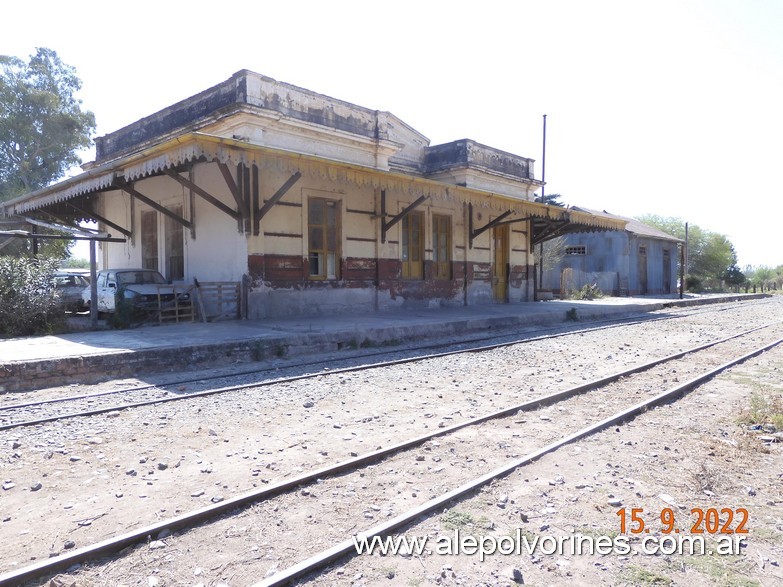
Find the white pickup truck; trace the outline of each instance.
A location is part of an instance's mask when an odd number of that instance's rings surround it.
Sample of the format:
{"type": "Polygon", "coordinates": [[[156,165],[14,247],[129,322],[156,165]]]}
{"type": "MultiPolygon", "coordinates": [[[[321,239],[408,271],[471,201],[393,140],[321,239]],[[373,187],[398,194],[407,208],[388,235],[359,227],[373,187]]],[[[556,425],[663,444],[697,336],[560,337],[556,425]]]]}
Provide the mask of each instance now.
{"type": "MultiPolygon", "coordinates": [[[[174,301],[175,295],[179,296],[179,302],[189,302],[189,293],[176,293],[173,287],[165,288],[168,283],[158,271],[146,269],[130,268],[103,270],[99,271],[96,276],[97,292],[97,312],[102,313],[113,313],[116,309],[117,298],[120,294],[124,301],[133,307],[144,310],[153,310],[158,309],[160,303],[174,301]]],[[[91,291],[89,287],[83,291],[82,295],[85,305],[89,306],[91,302],[91,291]]]]}

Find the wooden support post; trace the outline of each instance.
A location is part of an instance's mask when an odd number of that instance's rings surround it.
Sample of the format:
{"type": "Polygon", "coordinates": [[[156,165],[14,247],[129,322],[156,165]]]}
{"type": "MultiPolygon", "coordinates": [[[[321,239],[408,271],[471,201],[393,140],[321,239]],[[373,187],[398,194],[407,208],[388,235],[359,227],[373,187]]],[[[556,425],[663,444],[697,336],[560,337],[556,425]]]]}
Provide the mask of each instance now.
{"type": "Polygon", "coordinates": [[[97,329],[98,313],[97,303],[98,295],[97,285],[96,248],[96,242],[94,238],[89,241],[90,267],[90,316],[91,328],[97,329]]]}
{"type": "Polygon", "coordinates": [[[258,166],[254,164],[252,167],[252,176],[251,181],[252,199],[253,223],[253,235],[257,237],[260,233],[260,217],[258,216],[260,204],[260,196],[259,173],[258,166]]]}
{"type": "Polygon", "coordinates": [[[684,243],[680,245],[680,277],[679,298],[683,299],[684,295],[685,277],[685,245],[684,243]]]}
{"type": "Polygon", "coordinates": [[[250,171],[246,165],[240,164],[237,168],[237,183],[241,186],[240,190],[244,204],[247,213],[244,220],[244,230],[246,234],[251,234],[251,200],[250,171]]]}
{"type": "Polygon", "coordinates": [[[380,210],[381,228],[381,243],[385,245],[386,239],[386,229],[385,225],[386,211],[386,193],[384,189],[382,189],[381,192],[380,210]]]}
{"type": "Polygon", "coordinates": [[[243,200],[238,186],[228,167],[225,163],[219,162],[217,164],[222,174],[231,194],[234,198],[241,216],[238,220],[238,229],[241,233],[244,227],[243,218],[249,218],[250,214],[249,208],[243,200]]]}

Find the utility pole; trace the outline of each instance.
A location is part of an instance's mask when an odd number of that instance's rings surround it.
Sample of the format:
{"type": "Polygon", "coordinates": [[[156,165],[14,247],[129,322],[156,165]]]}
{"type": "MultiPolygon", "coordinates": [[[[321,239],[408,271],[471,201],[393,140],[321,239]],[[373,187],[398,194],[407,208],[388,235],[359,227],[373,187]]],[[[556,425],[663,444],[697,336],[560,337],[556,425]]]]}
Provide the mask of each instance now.
{"type": "Polygon", "coordinates": [[[688,275],[689,255],[689,249],[688,251],[689,243],[689,224],[687,221],[685,224],[685,272],[686,276],[688,275]]]}
{"type": "MultiPolygon", "coordinates": [[[[546,157],[546,129],[547,115],[543,114],[543,129],[542,152],[542,174],[541,179],[542,183],[541,200],[542,204],[546,204],[545,195],[545,179],[546,157]]],[[[534,300],[537,301],[538,297],[537,292],[543,285],[543,241],[539,245],[539,269],[538,273],[539,277],[538,282],[538,287],[534,292],[534,300]]]]}

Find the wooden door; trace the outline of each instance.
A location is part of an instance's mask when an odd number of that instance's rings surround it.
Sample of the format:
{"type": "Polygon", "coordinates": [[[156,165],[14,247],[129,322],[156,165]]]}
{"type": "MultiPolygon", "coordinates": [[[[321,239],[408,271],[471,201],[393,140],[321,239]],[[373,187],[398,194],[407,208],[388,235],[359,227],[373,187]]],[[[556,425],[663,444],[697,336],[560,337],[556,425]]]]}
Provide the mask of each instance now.
{"type": "Polygon", "coordinates": [[[638,261],[639,274],[640,294],[644,295],[648,293],[647,257],[647,246],[639,246],[638,261]]]}
{"type": "Polygon", "coordinates": [[[494,251],[492,280],[493,286],[493,297],[495,301],[504,302],[508,302],[508,272],[509,250],[509,224],[498,226],[493,228],[494,251]]]}
{"type": "Polygon", "coordinates": [[[663,293],[667,294],[671,293],[671,260],[670,253],[669,249],[663,249],[663,293]]]}

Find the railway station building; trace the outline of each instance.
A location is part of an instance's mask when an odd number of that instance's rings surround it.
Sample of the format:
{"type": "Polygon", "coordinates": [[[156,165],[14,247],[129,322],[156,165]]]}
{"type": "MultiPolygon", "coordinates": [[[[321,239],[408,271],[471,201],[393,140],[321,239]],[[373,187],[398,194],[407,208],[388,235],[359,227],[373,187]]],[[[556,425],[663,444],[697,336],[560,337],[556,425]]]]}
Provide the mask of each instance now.
{"type": "Polygon", "coordinates": [[[96,161],[84,165],[82,174],[0,205],[6,217],[76,227],[86,220],[96,221],[102,234],[114,237],[97,243],[97,263],[102,268],[155,268],[173,283],[215,282],[238,283],[242,290],[240,314],[251,319],[288,315],[490,303],[516,303],[534,300],[534,245],[547,239],[572,232],[622,230],[626,220],[584,210],[566,209],[535,203],[535,192],[543,185],[534,177],[534,161],[465,139],[432,146],[426,137],[389,112],[368,109],[244,70],[215,86],[96,140],[96,161]]]}

